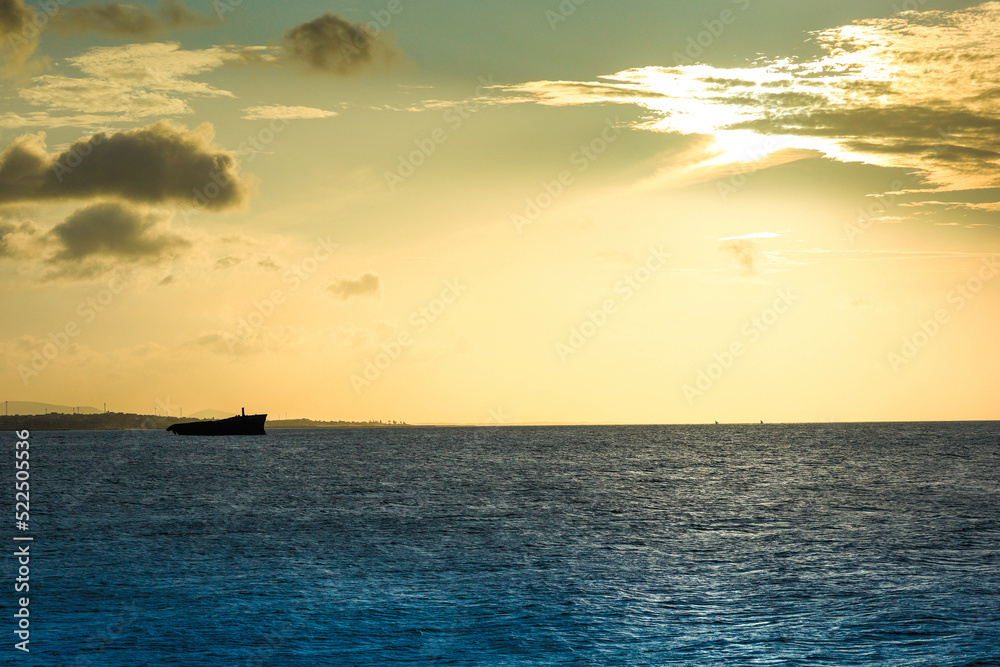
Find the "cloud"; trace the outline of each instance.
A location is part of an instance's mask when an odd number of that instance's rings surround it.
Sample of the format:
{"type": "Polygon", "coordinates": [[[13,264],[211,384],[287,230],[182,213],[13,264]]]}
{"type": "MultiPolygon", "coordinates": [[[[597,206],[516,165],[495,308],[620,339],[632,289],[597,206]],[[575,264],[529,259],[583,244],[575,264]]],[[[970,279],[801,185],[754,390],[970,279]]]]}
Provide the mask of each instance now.
{"type": "Polygon", "coordinates": [[[181,345],[184,349],[221,355],[248,356],[263,353],[271,353],[286,352],[294,347],[300,349],[309,342],[303,339],[303,330],[287,326],[276,328],[265,325],[256,328],[244,335],[220,330],[206,331],[181,345]]]}
{"type": "MultiPolygon", "coordinates": [[[[76,112],[77,116],[90,111],[97,111],[98,115],[88,114],[78,125],[95,126],[95,120],[102,124],[147,120],[153,117],[189,115],[194,112],[185,100],[176,97],[174,93],[162,90],[157,86],[141,86],[134,82],[96,78],[80,78],[52,75],[44,75],[33,78],[33,85],[20,91],[21,98],[33,105],[53,110],[76,112]]],[[[44,127],[58,126],[53,123],[37,123],[44,127]]],[[[32,125],[26,122],[22,127],[32,125]]]]}
{"type": "MultiPolygon", "coordinates": [[[[118,46],[92,47],[79,56],[64,58],[65,66],[54,72],[38,73],[17,93],[22,101],[41,109],[29,113],[11,111],[0,115],[0,127],[61,127],[69,125],[97,128],[116,123],[194,114],[189,97],[235,97],[232,92],[192,78],[226,65],[241,64],[259,66],[295,61],[307,70],[347,76],[375,70],[389,70],[404,57],[392,43],[391,32],[373,33],[365,23],[353,24],[338,16],[327,14],[288,30],[281,46],[214,46],[202,49],[182,49],[177,42],[130,43],[118,46]]],[[[194,15],[178,2],[165,2],[156,14],[145,8],[116,3],[63,8],[48,19],[62,32],[93,31],[146,39],[166,30],[210,23],[210,19],[194,15]]],[[[17,69],[26,74],[21,66],[34,49],[38,31],[31,19],[35,14],[19,0],[0,0],[0,8],[7,7],[6,22],[0,22],[0,34],[24,23],[35,38],[17,59],[17,69]]],[[[283,112],[295,118],[328,117],[335,112],[307,107],[256,107],[244,110],[253,117],[275,118],[283,112]]],[[[25,41],[19,37],[0,41],[10,67],[14,67],[10,48],[25,41]]]]}
{"type": "Polygon", "coordinates": [[[188,99],[196,97],[206,98],[235,97],[231,92],[191,78],[229,64],[272,62],[278,60],[272,47],[215,46],[198,50],[182,50],[179,44],[154,42],[91,48],[83,54],[65,59],[66,64],[80,73],[76,75],[46,73],[33,77],[29,84],[16,92],[23,102],[45,110],[0,113],[0,127],[54,127],[74,126],[98,129],[122,122],[148,122],[152,118],[194,114],[188,99]]]}
{"type": "Polygon", "coordinates": [[[345,301],[353,297],[377,296],[381,291],[381,277],[377,274],[369,272],[355,278],[345,277],[337,277],[326,289],[337,299],[345,301]]]}
{"type": "Polygon", "coordinates": [[[167,224],[168,213],[141,209],[122,202],[101,202],[77,210],[62,222],[46,230],[29,221],[16,222],[0,220],[0,258],[39,261],[46,269],[42,279],[64,278],[86,279],[99,277],[126,264],[157,264],[163,260],[184,254],[194,245],[191,239],[170,229],[167,224]]]}
{"type": "Polygon", "coordinates": [[[374,69],[389,70],[402,61],[403,53],[393,45],[388,33],[384,31],[374,34],[365,23],[352,24],[341,16],[327,13],[315,19],[301,24],[284,33],[283,44],[286,58],[304,65],[308,71],[336,74],[342,76],[350,76],[374,69]]]}
{"type": "MultiPolygon", "coordinates": [[[[40,353],[53,343],[51,335],[43,338],[36,337],[30,334],[26,334],[13,339],[0,340],[0,356],[9,360],[15,366],[22,363],[30,367],[32,356],[40,353]]],[[[91,348],[83,346],[71,339],[66,346],[59,348],[59,354],[51,360],[58,359],[58,364],[64,368],[71,364],[79,368],[85,367],[102,357],[91,348]]]]}
{"type": "Polygon", "coordinates": [[[870,298],[866,296],[856,296],[852,298],[846,297],[839,299],[839,306],[842,310],[857,311],[873,313],[882,313],[884,309],[870,298]]]}
{"type": "Polygon", "coordinates": [[[281,266],[269,255],[262,255],[258,253],[248,253],[241,255],[227,255],[219,258],[214,262],[213,267],[216,270],[225,270],[239,266],[255,260],[254,266],[271,271],[281,270],[281,266]]]}
{"type": "Polygon", "coordinates": [[[3,60],[3,74],[9,77],[37,72],[48,67],[48,61],[36,62],[34,67],[24,67],[36,49],[41,32],[50,26],[62,35],[91,32],[120,37],[147,39],[166,31],[194,27],[202,27],[215,23],[210,18],[197,15],[189,11],[180,0],[165,0],[155,13],[141,5],[135,6],[118,3],[91,4],[83,7],[64,7],[65,1],[42,3],[44,13],[40,14],[21,0],[0,0],[0,54],[3,60]]]}
{"type": "Polygon", "coordinates": [[[740,236],[728,237],[717,239],[720,241],[747,240],[762,238],[773,238],[780,237],[785,232],[777,233],[764,231],[766,232],[755,232],[740,236]]]}
{"type": "Polygon", "coordinates": [[[24,4],[23,0],[0,0],[0,54],[4,61],[4,74],[9,75],[16,73],[36,49],[39,31],[35,24],[35,11],[24,4]]]}
{"type": "Polygon", "coordinates": [[[611,265],[622,266],[634,266],[637,262],[636,257],[632,253],[617,251],[607,251],[594,254],[596,258],[611,265]]]}
{"type": "Polygon", "coordinates": [[[242,263],[246,259],[241,257],[231,256],[228,256],[217,259],[214,265],[214,269],[221,270],[228,269],[236,266],[242,263]]]}
{"type": "Polygon", "coordinates": [[[258,106],[246,108],[242,117],[247,120],[288,119],[313,119],[333,117],[339,114],[335,112],[316,108],[297,106],[268,105],[270,106],[258,106]]]}
{"type": "Polygon", "coordinates": [[[524,95],[514,101],[533,101],[546,106],[569,106],[583,104],[622,103],[632,103],[641,105],[652,104],[655,100],[667,98],[667,94],[652,90],[641,83],[633,83],[611,77],[599,77],[609,82],[537,81],[515,85],[491,87],[505,92],[524,95]]]}
{"type": "Polygon", "coordinates": [[[46,261],[53,264],[70,263],[80,265],[93,258],[110,259],[129,262],[156,260],[185,251],[193,244],[186,238],[163,229],[164,214],[142,211],[126,204],[115,202],[105,202],[92,205],[75,212],[64,221],[50,230],[49,235],[58,250],[46,261]]]}
{"type": "Polygon", "coordinates": [[[973,203],[963,204],[963,206],[971,210],[981,210],[993,212],[1000,212],[1000,202],[986,202],[984,203],[973,203]]]}
{"type": "Polygon", "coordinates": [[[102,126],[106,121],[106,117],[94,114],[80,114],[72,116],[54,116],[44,112],[30,112],[22,114],[12,112],[0,113],[0,128],[9,129],[16,129],[34,127],[53,129],[65,127],[87,127],[96,128],[102,126]]]}
{"type": "Polygon", "coordinates": [[[209,17],[201,16],[190,11],[179,0],[167,0],[162,2],[155,13],[145,6],[137,6],[114,3],[92,4],[81,7],[64,7],[52,16],[51,25],[56,32],[65,35],[90,32],[119,37],[149,39],[165,32],[190,28],[206,27],[216,22],[209,17]]]}
{"type": "Polygon", "coordinates": [[[277,271],[281,269],[281,265],[270,256],[266,255],[259,258],[257,262],[257,266],[264,269],[272,271],[277,271]]]}
{"type": "Polygon", "coordinates": [[[126,121],[140,121],[157,116],[172,116],[192,114],[193,110],[185,99],[191,97],[234,97],[233,93],[190,78],[233,62],[244,62],[246,49],[234,47],[214,47],[198,50],[183,50],[175,43],[151,43],[104,47],[95,47],[78,56],[67,58],[65,62],[84,76],[68,76],[61,74],[47,74],[34,77],[30,86],[19,91],[19,97],[29,104],[51,110],[91,115],[99,114],[105,124],[126,121]]]}
{"type": "Polygon", "coordinates": [[[245,202],[249,193],[249,184],[238,172],[238,162],[234,155],[214,145],[212,127],[207,123],[192,131],[166,121],[162,121],[146,127],[108,135],[101,133],[77,141],[61,153],[48,153],[44,133],[22,136],[9,145],[0,156],[0,205],[21,202],[114,197],[136,202],[153,203],[173,202],[219,210],[238,206],[245,202]]]}
{"type": "Polygon", "coordinates": [[[4,37],[22,31],[32,20],[34,16],[33,11],[26,6],[22,0],[0,0],[0,36],[4,37]]]}
{"type": "MultiPolygon", "coordinates": [[[[811,60],[778,59],[742,67],[720,68],[702,64],[630,69],[592,81],[539,81],[497,88],[541,105],[634,104],[651,112],[633,125],[636,129],[712,137],[713,145],[701,165],[682,165],[675,170],[681,175],[706,166],[718,167],[756,161],[762,169],[771,166],[763,157],[784,152],[783,161],[821,155],[838,160],[916,171],[918,176],[909,192],[952,192],[1000,187],[1000,157],[995,137],[1000,133],[1000,2],[989,2],[956,11],[905,12],[889,18],[864,20],[811,35],[825,54],[811,60]]],[[[685,185],[691,179],[677,178],[665,181],[685,185]]]]}
{"type": "Polygon", "coordinates": [[[216,46],[203,49],[181,49],[177,42],[155,42],[143,44],[130,44],[112,47],[93,47],[83,54],[66,60],[87,76],[130,83],[134,85],[151,87],[162,91],[183,93],[234,96],[226,91],[219,91],[203,83],[186,80],[190,77],[207,72],[231,62],[245,62],[247,47],[224,47],[216,46]]]}
{"type": "Polygon", "coordinates": [[[65,1],[42,3],[43,13],[39,13],[21,0],[0,0],[0,54],[3,58],[3,74],[7,76],[34,74],[49,68],[50,64],[47,59],[35,62],[32,67],[24,67],[36,49],[41,32],[51,26],[57,32],[63,35],[92,32],[113,36],[147,40],[163,32],[187,28],[208,26],[216,22],[210,18],[195,14],[188,10],[180,0],[164,0],[155,13],[143,5],[136,6],[119,3],[90,4],[82,7],[65,7],[65,1]]]}
{"type": "Polygon", "coordinates": [[[0,219],[0,258],[6,257],[11,258],[25,258],[35,256],[44,245],[42,230],[34,223],[30,221],[12,221],[0,219]]]}
{"type": "Polygon", "coordinates": [[[749,240],[744,239],[726,241],[720,244],[719,249],[733,260],[736,264],[741,274],[745,276],[751,276],[756,274],[756,269],[757,249],[756,244],[749,240]]]}

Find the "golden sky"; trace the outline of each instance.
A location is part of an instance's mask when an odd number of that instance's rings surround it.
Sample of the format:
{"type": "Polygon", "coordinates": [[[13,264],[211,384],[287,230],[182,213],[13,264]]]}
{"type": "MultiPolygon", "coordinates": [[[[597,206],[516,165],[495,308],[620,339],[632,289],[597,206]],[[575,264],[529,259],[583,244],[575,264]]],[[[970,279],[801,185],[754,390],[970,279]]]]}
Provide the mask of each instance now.
{"type": "Polygon", "coordinates": [[[1000,3],[936,2],[651,2],[420,3],[384,0],[339,5],[305,1],[262,7],[232,0],[121,4],[0,0],[0,299],[0,398],[173,414],[211,408],[329,419],[393,419],[416,423],[851,421],[1000,418],[993,385],[1000,368],[1000,162],[1000,3]]]}

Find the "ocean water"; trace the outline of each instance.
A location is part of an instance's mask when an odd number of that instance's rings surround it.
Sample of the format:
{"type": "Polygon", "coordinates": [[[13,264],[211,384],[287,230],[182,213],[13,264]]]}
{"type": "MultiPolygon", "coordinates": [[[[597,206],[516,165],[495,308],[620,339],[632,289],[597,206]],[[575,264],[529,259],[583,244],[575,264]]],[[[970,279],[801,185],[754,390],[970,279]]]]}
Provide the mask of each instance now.
{"type": "MultiPolygon", "coordinates": [[[[16,597],[6,584],[3,665],[276,665],[1000,665],[1000,423],[926,424],[763,425],[274,431],[264,438],[182,438],[159,432],[32,433],[31,654],[14,651],[12,614],[16,597]]],[[[0,434],[12,453],[13,433],[0,434]]]]}

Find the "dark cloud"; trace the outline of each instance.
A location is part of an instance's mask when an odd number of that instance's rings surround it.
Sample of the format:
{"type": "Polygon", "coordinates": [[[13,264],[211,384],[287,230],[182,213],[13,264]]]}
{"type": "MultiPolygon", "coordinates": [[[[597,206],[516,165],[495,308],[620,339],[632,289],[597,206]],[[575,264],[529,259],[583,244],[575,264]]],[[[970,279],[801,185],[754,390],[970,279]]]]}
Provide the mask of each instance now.
{"type": "Polygon", "coordinates": [[[832,140],[870,162],[893,166],[914,167],[920,170],[927,187],[948,190],[966,190],[1000,185],[1000,173],[996,137],[1000,130],[1000,117],[960,108],[949,102],[939,101],[922,106],[900,105],[879,108],[865,107],[843,108],[801,108],[788,112],[771,112],[759,118],[730,125],[726,129],[749,129],[762,134],[808,136],[832,140]]]}
{"type": "Polygon", "coordinates": [[[734,239],[723,242],[719,247],[720,250],[734,261],[739,269],[741,274],[745,276],[750,276],[756,274],[756,266],[757,248],[756,244],[749,240],[745,239],[734,239]]]}
{"type": "Polygon", "coordinates": [[[187,9],[182,2],[175,0],[167,0],[160,5],[155,13],[143,5],[138,6],[115,3],[92,4],[80,7],[65,7],[53,15],[51,23],[53,29],[62,34],[72,34],[86,32],[92,32],[111,36],[149,39],[168,31],[209,26],[215,22],[210,18],[196,14],[187,9]]]}
{"type": "Polygon", "coordinates": [[[23,0],[0,0],[0,37],[6,37],[13,34],[22,32],[25,28],[33,19],[33,12],[24,4],[23,0]]]}
{"type": "Polygon", "coordinates": [[[274,271],[280,270],[281,266],[269,255],[266,255],[258,259],[257,266],[261,268],[269,270],[274,271]]]}
{"type": "Polygon", "coordinates": [[[758,84],[752,81],[742,79],[719,77],[711,77],[711,76],[698,79],[696,80],[719,86],[723,88],[740,87],[756,87],[758,84]]]}
{"type": "Polygon", "coordinates": [[[112,197],[147,203],[174,202],[221,210],[239,205],[248,197],[249,184],[238,174],[238,163],[234,155],[213,145],[212,127],[206,124],[192,131],[164,120],[146,127],[110,135],[100,133],[78,141],[61,153],[54,154],[47,152],[43,134],[23,136],[14,141],[0,156],[0,205],[17,202],[112,197]]]}
{"type": "Polygon", "coordinates": [[[870,153],[898,154],[921,155],[931,152],[934,148],[930,145],[925,143],[894,142],[886,143],[876,143],[865,141],[849,141],[844,144],[848,149],[859,152],[870,153]]]}
{"type": "Polygon", "coordinates": [[[365,23],[353,24],[338,15],[327,13],[315,19],[299,25],[284,34],[283,44],[287,58],[305,65],[309,70],[347,76],[373,69],[387,70],[402,61],[402,52],[397,49],[386,32],[373,33],[365,23]]]}
{"type": "Polygon", "coordinates": [[[726,96],[718,99],[720,103],[764,108],[770,110],[788,108],[821,108],[828,103],[828,99],[824,96],[816,93],[787,91],[783,92],[763,92],[743,94],[728,94],[727,90],[720,87],[715,89],[716,92],[727,92],[726,96]]]}
{"type": "Polygon", "coordinates": [[[789,113],[770,113],[766,117],[733,124],[725,129],[748,129],[767,134],[789,134],[825,137],[859,137],[940,139],[944,135],[977,135],[994,134],[1000,130],[1000,119],[963,110],[940,106],[919,106],[899,105],[894,107],[875,108],[867,107],[838,109],[834,110],[817,108],[803,109],[789,113]]]}
{"type": "Polygon", "coordinates": [[[948,162],[959,162],[970,161],[978,163],[985,160],[995,160],[1000,157],[1000,153],[991,150],[959,145],[943,143],[945,144],[936,144],[932,147],[932,153],[931,157],[938,160],[948,162]]]}
{"type": "Polygon", "coordinates": [[[355,278],[345,277],[338,277],[326,288],[335,298],[345,301],[353,297],[374,296],[378,295],[381,290],[381,280],[378,274],[369,272],[355,278]]]}
{"type": "Polygon", "coordinates": [[[930,144],[926,143],[891,142],[882,144],[860,141],[847,141],[844,145],[851,150],[868,153],[905,154],[922,155],[945,161],[986,160],[1000,158],[1000,154],[995,151],[945,143],[930,144]]]}
{"type": "Polygon", "coordinates": [[[116,202],[104,202],[87,207],[77,211],[50,231],[49,235],[57,250],[47,261],[54,264],[67,263],[81,263],[93,258],[112,259],[129,262],[156,260],[185,251],[192,243],[180,235],[163,230],[163,216],[141,211],[128,205],[116,202]]]}
{"type": "Polygon", "coordinates": [[[166,214],[137,208],[123,202],[101,202],[80,209],[51,229],[46,230],[29,221],[15,222],[0,219],[0,257],[41,262],[46,268],[42,279],[64,278],[77,279],[97,278],[125,264],[155,264],[188,251],[193,245],[191,240],[169,229],[166,224],[166,214]]]}
{"type": "Polygon", "coordinates": [[[193,13],[186,8],[181,0],[164,0],[155,12],[142,5],[137,6],[112,2],[75,7],[65,7],[65,1],[40,3],[41,13],[19,0],[0,0],[0,73],[7,77],[20,78],[47,69],[51,63],[44,58],[28,62],[38,45],[40,33],[50,27],[62,35],[90,32],[132,39],[150,39],[167,31],[212,25],[216,22],[211,18],[193,13]]]}
{"type": "Polygon", "coordinates": [[[248,253],[241,256],[229,255],[219,258],[215,262],[213,266],[216,270],[225,270],[251,262],[253,262],[256,267],[272,271],[282,268],[270,255],[259,255],[255,253],[248,253]]]}
{"type": "Polygon", "coordinates": [[[214,265],[214,269],[221,270],[231,268],[240,264],[246,259],[233,256],[228,256],[217,259],[214,265]]]}
{"type": "Polygon", "coordinates": [[[34,10],[24,4],[23,0],[0,0],[0,54],[4,61],[4,70],[8,74],[20,67],[36,48],[39,30],[34,24],[35,14],[34,10]]]}

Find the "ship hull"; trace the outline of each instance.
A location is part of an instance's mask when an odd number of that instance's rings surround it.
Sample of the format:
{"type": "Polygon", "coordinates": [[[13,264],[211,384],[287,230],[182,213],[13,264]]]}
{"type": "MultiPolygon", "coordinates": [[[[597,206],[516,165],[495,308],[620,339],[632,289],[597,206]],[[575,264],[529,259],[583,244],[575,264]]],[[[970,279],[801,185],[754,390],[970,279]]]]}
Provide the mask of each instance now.
{"type": "Polygon", "coordinates": [[[202,421],[179,423],[170,426],[166,429],[177,435],[200,436],[263,435],[267,435],[264,428],[267,414],[239,416],[220,420],[202,421]]]}

